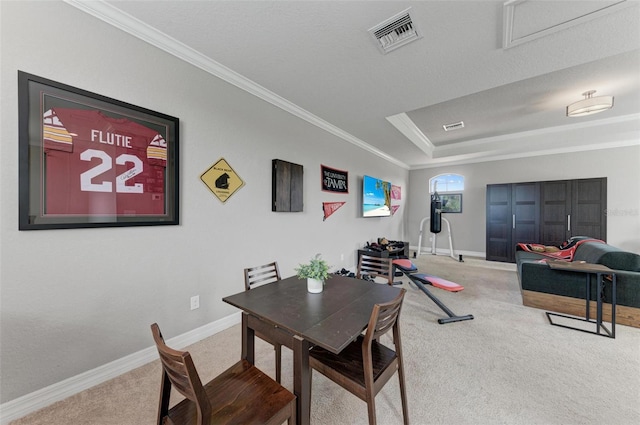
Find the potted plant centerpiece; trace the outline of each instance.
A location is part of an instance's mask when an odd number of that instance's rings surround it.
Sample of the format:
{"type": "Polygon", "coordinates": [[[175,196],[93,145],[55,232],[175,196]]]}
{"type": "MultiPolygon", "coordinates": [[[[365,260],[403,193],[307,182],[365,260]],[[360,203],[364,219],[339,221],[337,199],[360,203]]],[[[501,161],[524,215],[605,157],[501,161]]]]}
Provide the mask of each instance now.
{"type": "Polygon", "coordinates": [[[309,264],[301,264],[295,270],[299,279],[307,279],[307,288],[310,293],[318,293],[322,292],[324,283],[328,276],[329,266],[326,261],[320,258],[320,254],[316,254],[316,256],[310,260],[309,264]]]}

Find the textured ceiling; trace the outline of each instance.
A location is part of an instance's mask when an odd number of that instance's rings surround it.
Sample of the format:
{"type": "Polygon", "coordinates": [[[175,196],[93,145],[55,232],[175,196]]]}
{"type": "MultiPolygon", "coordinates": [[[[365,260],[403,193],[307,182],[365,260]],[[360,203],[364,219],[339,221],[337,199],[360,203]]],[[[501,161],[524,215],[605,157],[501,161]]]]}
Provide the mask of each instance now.
{"type": "Polygon", "coordinates": [[[567,126],[593,125],[598,121],[624,120],[637,122],[640,118],[640,1],[579,1],[513,2],[489,1],[138,1],[67,2],[175,54],[182,49],[191,57],[198,55],[235,72],[233,79],[241,79],[277,105],[283,98],[288,109],[393,162],[411,168],[498,156],[506,151],[513,155],[533,147],[513,144],[520,133],[567,126]],[[422,38],[385,55],[379,51],[367,30],[408,7],[422,38]],[[593,89],[602,95],[615,95],[614,109],[587,117],[572,119],[565,117],[565,105],[581,99],[582,92],[593,89]],[[445,133],[441,125],[464,120],[464,129],[445,133]],[[503,48],[504,30],[509,28],[514,42],[510,48],[503,48]]]}

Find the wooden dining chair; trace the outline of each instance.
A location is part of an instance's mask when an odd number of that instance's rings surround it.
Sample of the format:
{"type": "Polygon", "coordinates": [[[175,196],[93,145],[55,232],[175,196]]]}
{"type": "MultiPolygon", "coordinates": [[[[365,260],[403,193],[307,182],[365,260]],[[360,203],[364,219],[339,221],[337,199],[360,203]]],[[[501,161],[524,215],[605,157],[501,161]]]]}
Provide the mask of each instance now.
{"type": "Polygon", "coordinates": [[[404,424],[408,425],[408,411],[400,332],[398,320],[404,296],[406,290],[401,288],[401,293],[393,300],[387,303],[376,304],[373,309],[366,332],[349,345],[337,355],[317,346],[311,349],[309,363],[311,367],[359,398],[367,403],[369,421],[370,425],[376,425],[375,397],[397,370],[399,379],[404,424]],[[380,343],[380,337],[392,329],[394,350],[380,343]]]}
{"type": "Polygon", "coordinates": [[[360,255],[357,271],[357,278],[362,279],[364,275],[370,276],[374,279],[380,277],[387,280],[388,285],[393,285],[394,277],[394,270],[392,262],[392,258],[384,258],[366,255],[360,255]]]}
{"type": "Polygon", "coordinates": [[[241,360],[203,386],[189,352],[174,350],[166,345],[158,326],[155,322],[151,327],[153,336],[162,364],[162,377],[157,425],[208,425],[221,424],[228,425],[265,424],[280,425],[286,421],[290,425],[296,423],[296,397],[290,392],[263,372],[245,360],[241,360]],[[186,398],[169,409],[172,386],[186,398]]]}
{"type": "MultiPolygon", "coordinates": [[[[253,288],[281,280],[277,261],[263,265],[244,269],[245,289],[247,291],[253,288]]],[[[275,352],[275,370],[276,380],[279,384],[281,381],[281,345],[268,336],[256,330],[255,336],[273,345],[275,352]]]]}

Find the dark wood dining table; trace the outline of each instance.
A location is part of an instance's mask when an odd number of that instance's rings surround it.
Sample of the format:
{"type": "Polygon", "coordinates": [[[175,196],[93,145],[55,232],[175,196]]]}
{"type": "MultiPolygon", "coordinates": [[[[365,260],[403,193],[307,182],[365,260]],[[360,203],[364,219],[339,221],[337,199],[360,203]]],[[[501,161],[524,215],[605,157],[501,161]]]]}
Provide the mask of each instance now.
{"type": "Polygon", "coordinates": [[[329,275],[322,293],[308,293],[306,281],[293,276],[267,285],[222,298],[224,301],[242,310],[242,358],[254,364],[255,349],[254,340],[255,331],[259,331],[292,350],[294,368],[293,375],[294,393],[297,398],[297,424],[310,424],[311,372],[309,366],[309,349],[316,345],[338,354],[366,328],[374,305],[392,300],[400,293],[400,288],[337,275],[329,275]]]}

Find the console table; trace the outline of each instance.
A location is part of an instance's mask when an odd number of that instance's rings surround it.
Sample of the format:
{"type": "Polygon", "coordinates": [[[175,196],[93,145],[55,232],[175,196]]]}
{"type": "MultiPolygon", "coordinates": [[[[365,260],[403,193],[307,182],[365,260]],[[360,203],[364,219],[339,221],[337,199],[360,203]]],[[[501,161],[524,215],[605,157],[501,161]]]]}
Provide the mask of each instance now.
{"type": "Polygon", "coordinates": [[[583,318],[556,313],[546,312],[547,317],[551,325],[578,330],[608,337],[615,338],[616,289],[616,276],[615,271],[601,264],[594,264],[582,262],[548,261],[549,268],[586,274],[585,292],[586,306],[585,318],[583,318]],[[612,288],[611,313],[611,330],[607,329],[602,320],[602,298],[603,280],[604,276],[611,276],[612,288]],[[596,332],[585,329],[565,325],[553,322],[551,316],[559,317],[596,324],[596,332]],[[590,319],[590,301],[591,275],[593,274],[597,275],[596,284],[596,321],[590,319]],[[606,332],[601,334],[601,329],[606,332]]]}

